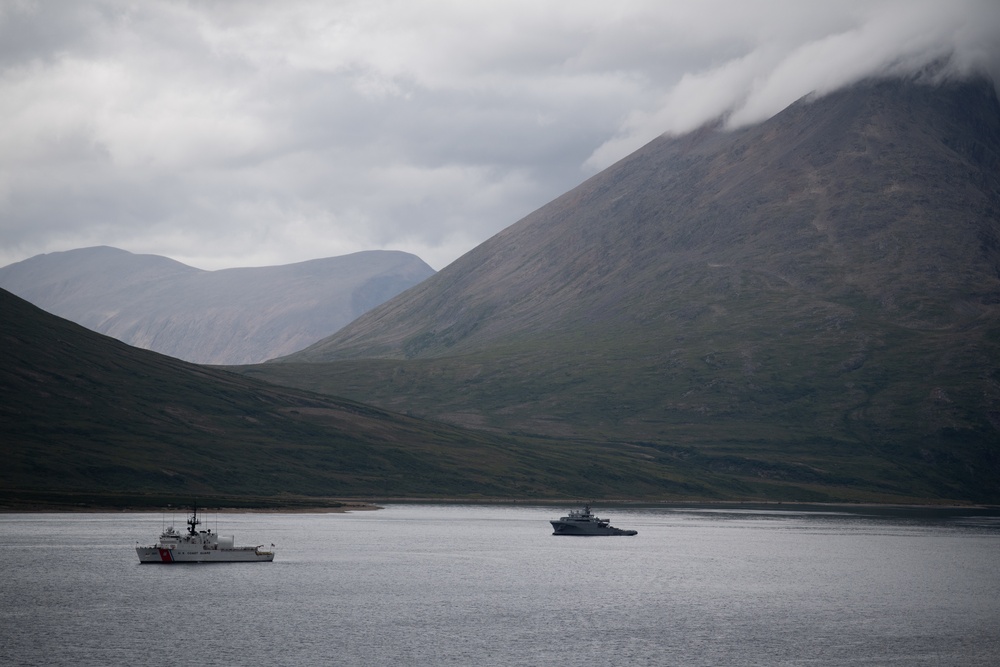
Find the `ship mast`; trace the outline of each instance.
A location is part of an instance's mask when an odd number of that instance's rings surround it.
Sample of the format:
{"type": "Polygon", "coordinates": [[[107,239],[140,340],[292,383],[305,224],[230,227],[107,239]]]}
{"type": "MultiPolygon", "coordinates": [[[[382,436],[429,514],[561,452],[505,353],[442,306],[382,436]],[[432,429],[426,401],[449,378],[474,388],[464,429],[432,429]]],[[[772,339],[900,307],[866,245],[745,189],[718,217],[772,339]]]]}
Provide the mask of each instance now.
{"type": "Polygon", "coordinates": [[[187,520],[189,527],[189,534],[193,536],[198,534],[195,527],[201,523],[197,516],[197,506],[194,504],[192,516],[187,520]]]}

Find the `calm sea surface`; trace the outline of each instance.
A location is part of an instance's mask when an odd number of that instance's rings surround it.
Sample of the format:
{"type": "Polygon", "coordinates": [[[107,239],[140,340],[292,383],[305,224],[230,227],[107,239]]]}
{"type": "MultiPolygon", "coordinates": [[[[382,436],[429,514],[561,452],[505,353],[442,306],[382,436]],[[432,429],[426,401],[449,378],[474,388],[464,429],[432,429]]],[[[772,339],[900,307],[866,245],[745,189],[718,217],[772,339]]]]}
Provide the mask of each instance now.
{"type": "MultiPolygon", "coordinates": [[[[139,565],[133,546],[154,542],[165,521],[161,514],[0,514],[0,665],[590,665],[1000,665],[1000,514],[983,511],[798,510],[793,508],[595,507],[595,512],[619,527],[639,530],[636,537],[555,537],[547,521],[569,509],[528,506],[394,505],[380,511],[345,514],[218,514],[205,514],[207,525],[245,545],[276,543],[276,561],[269,564],[139,565]]],[[[176,513],[174,524],[183,529],[184,513],[176,513]]]]}

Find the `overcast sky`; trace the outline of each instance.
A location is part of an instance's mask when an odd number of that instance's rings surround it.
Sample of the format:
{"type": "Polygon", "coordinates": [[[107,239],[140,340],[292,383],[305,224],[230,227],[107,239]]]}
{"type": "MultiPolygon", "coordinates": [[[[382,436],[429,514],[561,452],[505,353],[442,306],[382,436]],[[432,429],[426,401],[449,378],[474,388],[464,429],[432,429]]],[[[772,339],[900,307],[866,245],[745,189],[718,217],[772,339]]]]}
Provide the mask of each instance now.
{"type": "Polygon", "coordinates": [[[102,244],[170,257],[202,269],[280,264],[371,249],[398,249],[417,254],[437,270],[515,221],[662,133],[682,133],[728,111],[735,125],[761,121],[812,90],[822,93],[875,73],[912,71],[946,57],[960,71],[986,67],[995,77],[1000,33],[1000,2],[949,0],[706,1],[510,0],[266,0],[260,1],[0,0],[0,266],[41,253],[102,244]]]}

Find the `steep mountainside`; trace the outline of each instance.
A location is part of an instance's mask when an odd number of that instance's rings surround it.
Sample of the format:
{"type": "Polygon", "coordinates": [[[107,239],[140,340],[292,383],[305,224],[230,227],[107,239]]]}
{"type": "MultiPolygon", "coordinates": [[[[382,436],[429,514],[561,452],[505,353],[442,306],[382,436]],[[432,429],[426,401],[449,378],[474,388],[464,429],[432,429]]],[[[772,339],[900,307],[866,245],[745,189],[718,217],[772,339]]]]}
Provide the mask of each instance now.
{"type": "Polygon", "coordinates": [[[97,247],[37,256],[0,269],[0,285],[48,311],[128,343],[190,361],[202,363],[231,364],[258,362],[297,350],[332,333],[366,311],[433,274],[433,270],[413,254],[390,251],[374,251],[280,266],[203,271],[160,256],[132,254],[115,248],[97,247]]]}
{"type": "Polygon", "coordinates": [[[495,340],[571,327],[602,328],[623,320],[678,319],[673,311],[693,306],[676,289],[690,288],[693,278],[739,288],[741,280],[766,280],[816,296],[854,296],[869,301],[888,317],[913,327],[947,325],[970,313],[932,309],[932,302],[950,302],[957,292],[979,312],[1000,302],[1000,247],[996,242],[1000,186],[1000,112],[992,86],[984,83],[937,87],[894,81],[865,85],[795,105],[764,124],[730,134],[707,129],[675,139],[659,139],[476,248],[406,297],[397,299],[292,358],[300,362],[375,356],[402,358],[425,357],[480,349],[495,340]]]}
{"type": "Polygon", "coordinates": [[[836,451],[858,458],[886,454],[901,464],[931,467],[964,493],[996,497],[1000,486],[1000,108],[993,85],[981,80],[930,86],[911,80],[879,80],[794,105],[760,125],[728,133],[710,127],[678,138],[660,138],[494,237],[414,289],[378,307],[332,336],[279,362],[245,370],[274,380],[329,391],[400,410],[486,428],[691,445],[700,449],[799,460],[836,451]]]}

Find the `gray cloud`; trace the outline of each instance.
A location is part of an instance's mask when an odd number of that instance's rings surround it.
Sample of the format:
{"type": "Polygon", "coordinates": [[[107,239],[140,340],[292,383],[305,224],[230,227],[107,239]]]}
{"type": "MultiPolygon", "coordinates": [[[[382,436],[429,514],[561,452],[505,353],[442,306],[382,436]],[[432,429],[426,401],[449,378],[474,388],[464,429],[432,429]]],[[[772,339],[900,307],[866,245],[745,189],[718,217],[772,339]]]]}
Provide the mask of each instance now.
{"type": "Polygon", "coordinates": [[[726,113],[732,125],[760,121],[809,92],[823,93],[874,73],[913,71],[946,57],[955,71],[997,70],[1000,4],[992,1],[740,2],[551,2],[455,3],[407,0],[198,3],[79,0],[63,2],[7,2],[0,9],[0,266],[42,252],[99,244],[170,256],[202,268],[282,263],[375,248],[407,249],[440,268],[492,234],[663,132],[682,132],[726,113]]]}

